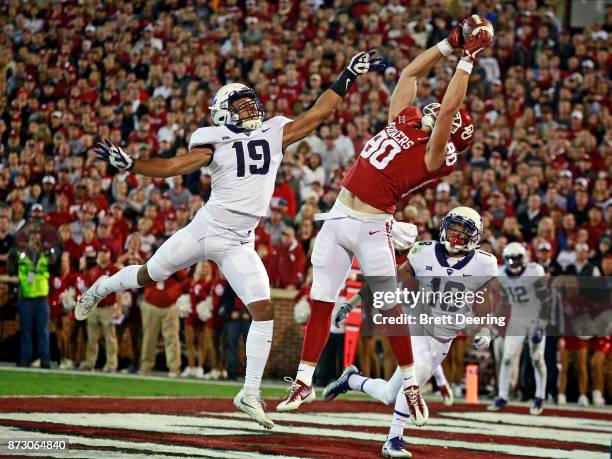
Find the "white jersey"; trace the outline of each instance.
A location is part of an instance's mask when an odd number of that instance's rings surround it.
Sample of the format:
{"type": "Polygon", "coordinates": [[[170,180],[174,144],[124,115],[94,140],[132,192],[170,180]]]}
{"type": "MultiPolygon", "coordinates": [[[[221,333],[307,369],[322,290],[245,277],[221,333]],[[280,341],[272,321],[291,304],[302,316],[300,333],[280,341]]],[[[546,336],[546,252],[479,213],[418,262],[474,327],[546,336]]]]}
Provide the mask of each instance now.
{"type": "MultiPolygon", "coordinates": [[[[533,262],[529,262],[521,274],[517,275],[513,275],[507,271],[505,266],[499,269],[499,283],[511,307],[511,312],[509,328],[513,328],[519,325],[531,328],[535,326],[540,315],[541,297],[546,294],[545,270],[540,264],[533,262]]],[[[513,332],[509,329],[506,334],[513,332]]]]}
{"type": "Polygon", "coordinates": [[[426,334],[443,339],[452,339],[470,323],[464,320],[473,317],[472,304],[477,303],[482,303],[484,296],[482,291],[477,295],[483,285],[496,276],[498,271],[496,258],[491,254],[481,250],[473,250],[460,259],[447,257],[442,244],[436,241],[419,241],[413,246],[408,255],[408,259],[419,283],[419,291],[424,295],[415,309],[417,313],[420,325],[424,327],[426,334]],[[425,316],[430,323],[424,324],[421,315],[425,316]]]}
{"type": "MultiPolygon", "coordinates": [[[[236,129],[231,126],[205,127],[197,129],[191,136],[189,143],[189,149],[200,146],[207,146],[214,151],[209,167],[212,174],[212,193],[206,208],[211,207],[258,218],[247,218],[249,226],[267,213],[274,190],[276,175],[283,156],[282,142],[283,138],[283,127],[292,120],[282,116],[277,116],[263,122],[262,127],[253,131],[245,131],[236,129]]],[[[216,222],[221,224],[225,223],[230,227],[235,226],[235,215],[226,222],[216,222]]],[[[217,211],[218,216],[224,213],[217,211]]]]}

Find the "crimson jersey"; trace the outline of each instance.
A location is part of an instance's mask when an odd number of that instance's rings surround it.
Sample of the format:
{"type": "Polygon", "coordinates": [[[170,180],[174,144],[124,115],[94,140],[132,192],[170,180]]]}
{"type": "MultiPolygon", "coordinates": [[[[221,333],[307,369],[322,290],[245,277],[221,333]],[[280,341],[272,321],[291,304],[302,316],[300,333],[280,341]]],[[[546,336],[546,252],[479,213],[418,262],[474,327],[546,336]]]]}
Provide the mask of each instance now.
{"type": "Polygon", "coordinates": [[[397,202],[404,196],[434,180],[448,175],[456,169],[457,155],[455,145],[449,141],[445,163],[437,171],[428,171],[425,164],[426,145],[429,140],[429,133],[419,128],[422,115],[418,107],[407,107],[389,124],[366,144],[357,160],[341,184],[362,201],[380,210],[391,214],[395,212],[397,202]]]}

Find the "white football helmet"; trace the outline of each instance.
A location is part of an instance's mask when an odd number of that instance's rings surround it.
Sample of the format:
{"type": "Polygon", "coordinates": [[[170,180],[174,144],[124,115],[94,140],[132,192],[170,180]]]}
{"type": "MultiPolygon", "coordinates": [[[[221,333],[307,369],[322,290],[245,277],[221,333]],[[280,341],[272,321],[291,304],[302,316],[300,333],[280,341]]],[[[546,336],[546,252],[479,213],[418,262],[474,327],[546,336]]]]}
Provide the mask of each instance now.
{"type": "Polygon", "coordinates": [[[454,254],[461,252],[469,252],[477,248],[478,244],[483,232],[484,226],[481,216],[472,208],[461,206],[450,211],[444,218],[441,225],[439,239],[449,253],[454,254]],[[451,230],[454,234],[448,234],[451,230]]]}
{"type": "Polygon", "coordinates": [[[528,261],[528,255],[527,251],[523,245],[517,242],[512,242],[507,245],[504,249],[502,255],[505,264],[509,272],[516,274],[520,273],[525,267],[528,261]]]}
{"type": "Polygon", "coordinates": [[[210,109],[213,122],[216,126],[232,125],[245,130],[255,130],[260,128],[264,122],[265,113],[263,105],[254,90],[243,84],[239,83],[231,83],[220,88],[212,99],[210,109]],[[248,98],[249,100],[237,106],[233,105],[236,101],[243,98],[248,98]]]}
{"type": "MultiPolygon", "coordinates": [[[[421,121],[422,126],[428,127],[433,130],[437,117],[441,107],[441,103],[430,103],[423,108],[423,117],[421,121]]],[[[453,122],[451,129],[451,134],[455,134],[462,124],[462,120],[461,116],[459,112],[457,112],[454,117],[453,122]]]]}

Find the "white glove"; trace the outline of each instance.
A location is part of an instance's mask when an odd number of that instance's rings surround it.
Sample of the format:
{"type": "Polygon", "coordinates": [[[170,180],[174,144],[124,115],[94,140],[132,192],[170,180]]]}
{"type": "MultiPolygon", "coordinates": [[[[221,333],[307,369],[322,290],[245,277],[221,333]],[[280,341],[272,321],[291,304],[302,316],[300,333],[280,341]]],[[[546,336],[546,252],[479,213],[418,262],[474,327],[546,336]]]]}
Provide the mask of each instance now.
{"type": "Polygon", "coordinates": [[[112,144],[109,139],[105,139],[104,142],[99,142],[95,148],[95,152],[98,159],[107,161],[116,168],[121,171],[129,171],[134,165],[134,161],[132,157],[126,153],[119,147],[112,144]]]}
{"type": "Polygon", "coordinates": [[[404,222],[400,222],[394,221],[392,227],[391,236],[394,246],[398,250],[406,250],[410,248],[414,243],[418,235],[418,231],[417,227],[413,224],[404,222]]]}
{"type": "Polygon", "coordinates": [[[474,348],[480,351],[487,350],[491,342],[491,337],[489,328],[483,327],[475,336],[473,343],[474,348]]]}

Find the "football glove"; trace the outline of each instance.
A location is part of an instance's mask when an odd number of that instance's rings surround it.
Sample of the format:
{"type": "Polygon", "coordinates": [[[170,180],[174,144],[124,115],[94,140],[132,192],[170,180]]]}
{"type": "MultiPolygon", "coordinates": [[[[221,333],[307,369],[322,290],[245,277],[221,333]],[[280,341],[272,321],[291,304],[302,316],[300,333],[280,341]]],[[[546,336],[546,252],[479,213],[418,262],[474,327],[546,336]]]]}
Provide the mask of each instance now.
{"type": "Polygon", "coordinates": [[[486,350],[489,346],[491,341],[491,337],[490,332],[488,328],[483,327],[479,332],[475,335],[473,344],[474,348],[480,351],[486,350]]]}
{"type": "Polygon", "coordinates": [[[473,63],[477,60],[478,54],[482,52],[486,48],[491,46],[493,42],[493,39],[486,31],[482,30],[475,35],[471,35],[467,37],[464,44],[464,48],[462,56],[462,60],[473,63]]]}
{"type": "Polygon", "coordinates": [[[335,327],[340,328],[343,322],[345,322],[348,316],[353,309],[353,307],[348,303],[344,303],[338,309],[334,315],[333,322],[335,327]]]}
{"type": "Polygon", "coordinates": [[[465,42],[465,39],[463,33],[463,27],[464,21],[461,21],[458,25],[454,27],[446,38],[438,43],[437,46],[439,50],[443,56],[447,56],[451,54],[454,50],[462,48],[465,42]]]}
{"type": "Polygon", "coordinates": [[[105,139],[104,142],[99,142],[95,149],[96,157],[101,160],[106,161],[119,170],[124,172],[132,169],[134,165],[134,161],[132,157],[126,153],[119,147],[112,144],[109,139],[105,139]]]}
{"type": "Polygon", "coordinates": [[[539,344],[542,340],[544,335],[544,331],[547,325],[546,321],[542,319],[538,319],[538,325],[533,334],[531,338],[531,342],[534,344],[539,344]]]}
{"type": "Polygon", "coordinates": [[[384,70],[385,66],[382,59],[382,56],[375,56],[376,52],[375,49],[367,52],[362,52],[354,56],[347,67],[347,70],[352,73],[355,77],[361,75],[374,71],[375,72],[384,70]]]}

